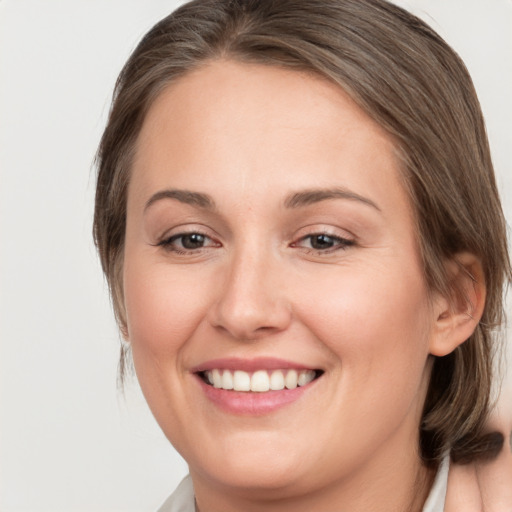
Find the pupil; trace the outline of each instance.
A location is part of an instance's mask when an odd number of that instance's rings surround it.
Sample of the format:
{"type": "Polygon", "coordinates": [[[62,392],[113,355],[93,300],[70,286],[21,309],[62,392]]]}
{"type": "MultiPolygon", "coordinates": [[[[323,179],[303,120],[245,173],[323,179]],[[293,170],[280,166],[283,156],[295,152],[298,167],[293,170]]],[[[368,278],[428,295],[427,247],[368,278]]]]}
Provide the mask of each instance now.
{"type": "Polygon", "coordinates": [[[204,235],[202,235],[197,233],[193,233],[195,234],[191,234],[184,236],[183,235],[182,243],[183,247],[187,249],[194,249],[202,247],[204,244],[204,239],[205,239],[204,235]]]}
{"type": "Polygon", "coordinates": [[[317,235],[312,238],[311,244],[314,249],[321,249],[330,248],[332,247],[334,243],[332,237],[331,237],[327,235],[317,235]]]}

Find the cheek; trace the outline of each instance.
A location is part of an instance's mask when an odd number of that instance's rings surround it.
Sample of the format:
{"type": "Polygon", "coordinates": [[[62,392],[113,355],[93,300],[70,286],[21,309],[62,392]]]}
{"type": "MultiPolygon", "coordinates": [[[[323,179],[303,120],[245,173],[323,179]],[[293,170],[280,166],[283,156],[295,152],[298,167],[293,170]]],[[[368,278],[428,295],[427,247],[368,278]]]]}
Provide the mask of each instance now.
{"type": "Polygon", "coordinates": [[[183,441],[183,432],[187,431],[187,415],[182,413],[189,409],[186,387],[187,372],[183,363],[185,358],[187,343],[202,318],[205,308],[201,293],[197,292],[199,283],[192,284],[178,272],[170,272],[166,265],[148,265],[144,258],[137,259],[132,253],[125,259],[124,276],[124,287],[128,332],[136,375],[150,409],[166,435],[172,434],[172,443],[180,451],[183,441]]]}
{"type": "Polygon", "coordinates": [[[203,316],[203,312],[206,308],[206,294],[197,293],[198,283],[182,279],[179,272],[170,272],[165,268],[165,264],[148,266],[139,263],[136,258],[125,261],[124,280],[124,288],[129,340],[132,345],[135,359],[137,353],[144,351],[160,356],[172,356],[178,351],[198,325],[203,316]]]}
{"type": "Polygon", "coordinates": [[[338,273],[322,278],[317,275],[315,281],[303,285],[309,292],[301,303],[301,315],[321,341],[341,360],[344,371],[357,370],[361,379],[374,378],[380,374],[387,382],[399,371],[403,374],[416,374],[424,367],[428,354],[428,343],[430,332],[430,321],[428,297],[421,274],[416,268],[404,270],[399,264],[391,265],[366,266],[359,272],[357,268],[341,269],[338,273]]]}
{"type": "MultiPolygon", "coordinates": [[[[366,455],[370,456],[378,447],[407,432],[416,434],[426,393],[429,373],[428,358],[428,341],[430,333],[428,297],[420,272],[403,272],[401,265],[360,266],[364,271],[353,265],[328,276],[317,275],[316,279],[303,282],[304,291],[309,290],[309,294],[303,294],[297,314],[319,341],[331,351],[329,372],[333,378],[331,382],[334,389],[322,405],[329,414],[330,423],[340,432],[340,449],[355,461],[366,455]]],[[[330,435],[329,426],[316,427],[320,438],[330,435]]]]}

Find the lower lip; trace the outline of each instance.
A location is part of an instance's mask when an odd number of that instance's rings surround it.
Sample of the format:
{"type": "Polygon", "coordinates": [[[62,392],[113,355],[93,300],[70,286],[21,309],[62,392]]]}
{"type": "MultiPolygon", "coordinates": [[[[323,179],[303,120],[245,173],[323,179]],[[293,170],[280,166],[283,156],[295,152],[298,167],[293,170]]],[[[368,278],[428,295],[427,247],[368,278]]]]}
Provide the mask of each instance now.
{"type": "Polygon", "coordinates": [[[280,409],[300,399],[304,394],[308,392],[318,379],[316,379],[307,385],[288,390],[261,392],[241,392],[216,388],[207,384],[196,374],[196,377],[206,397],[217,406],[224,411],[232,414],[247,415],[262,415],[271,413],[280,409]]]}

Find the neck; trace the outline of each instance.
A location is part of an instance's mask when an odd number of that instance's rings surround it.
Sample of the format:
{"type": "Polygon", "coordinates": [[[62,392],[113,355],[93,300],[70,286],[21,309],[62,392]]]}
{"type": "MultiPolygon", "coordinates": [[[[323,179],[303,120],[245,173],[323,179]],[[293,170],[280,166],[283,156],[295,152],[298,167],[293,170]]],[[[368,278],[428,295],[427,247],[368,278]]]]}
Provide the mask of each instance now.
{"type": "Polygon", "coordinates": [[[300,485],[293,485],[286,489],[229,489],[224,486],[205,481],[191,472],[195,487],[197,512],[237,512],[241,510],[248,512],[281,512],[286,509],[296,512],[309,512],[313,510],[331,510],[335,503],[337,512],[366,512],[370,510],[379,510],[379,512],[421,512],[434,481],[436,470],[425,467],[416,454],[413,460],[407,462],[402,458],[397,457],[400,461],[382,470],[357,473],[339,481],[334,481],[324,487],[315,489],[300,485]]]}

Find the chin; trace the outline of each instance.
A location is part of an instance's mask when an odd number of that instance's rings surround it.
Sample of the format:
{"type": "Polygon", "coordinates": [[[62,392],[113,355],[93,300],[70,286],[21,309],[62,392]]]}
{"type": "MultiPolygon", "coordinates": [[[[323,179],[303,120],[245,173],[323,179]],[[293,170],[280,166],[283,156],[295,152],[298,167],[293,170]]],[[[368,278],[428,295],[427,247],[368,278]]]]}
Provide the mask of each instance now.
{"type": "Polygon", "coordinates": [[[192,461],[190,465],[191,473],[197,472],[202,474],[224,486],[235,488],[248,492],[259,492],[263,490],[278,495],[285,495],[287,489],[295,488],[304,481],[307,474],[304,462],[308,460],[306,453],[300,454],[296,446],[307,446],[307,443],[287,443],[271,434],[267,436],[256,436],[249,442],[240,438],[228,441],[229,447],[222,448],[221,443],[206,458],[204,452],[198,454],[194,459],[200,463],[195,466],[192,461]]]}

